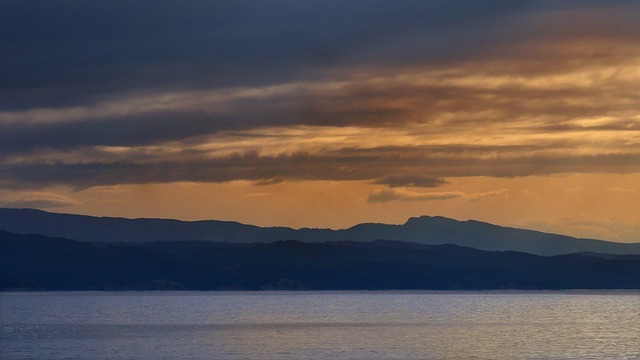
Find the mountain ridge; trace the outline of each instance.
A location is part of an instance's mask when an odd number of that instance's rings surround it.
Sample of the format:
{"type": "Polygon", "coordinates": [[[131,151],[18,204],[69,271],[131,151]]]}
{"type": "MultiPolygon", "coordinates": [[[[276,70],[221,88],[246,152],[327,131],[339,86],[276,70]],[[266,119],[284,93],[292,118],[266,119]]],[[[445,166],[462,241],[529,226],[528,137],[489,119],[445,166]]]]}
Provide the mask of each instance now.
{"type": "Polygon", "coordinates": [[[575,254],[546,257],[511,251],[491,252],[455,245],[425,245],[389,241],[308,243],[290,240],[267,243],[222,243],[207,241],[172,241],[141,243],[91,243],[69,239],[17,234],[0,230],[0,290],[282,290],[421,290],[578,289],[640,289],[640,255],[595,256],[575,254]]]}
{"type": "Polygon", "coordinates": [[[208,220],[186,221],[171,219],[149,218],[96,217],[84,215],[54,213],[33,209],[0,208],[0,229],[21,234],[39,234],[52,237],[61,237],[91,242],[145,242],[168,241],[208,241],[237,243],[272,242],[283,240],[298,240],[304,242],[358,241],[386,240],[412,242],[422,244],[454,244],[489,251],[517,251],[546,256],[582,252],[590,252],[606,254],[640,254],[640,243],[618,243],[592,239],[580,239],[568,236],[501,226],[475,220],[461,221],[440,216],[421,216],[409,218],[404,224],[361,223],[345,229],[292,228],[284,227],[261,227],[233,221],[208,220]]]}

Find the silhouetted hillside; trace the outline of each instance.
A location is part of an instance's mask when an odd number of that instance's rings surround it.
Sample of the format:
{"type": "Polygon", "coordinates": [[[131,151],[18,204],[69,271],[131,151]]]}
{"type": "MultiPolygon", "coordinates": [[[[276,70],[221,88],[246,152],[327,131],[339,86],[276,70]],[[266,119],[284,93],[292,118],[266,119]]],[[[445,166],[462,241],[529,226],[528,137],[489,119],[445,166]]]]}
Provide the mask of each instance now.
{"type": "Polygon", "coordinates": [[[362,224],[344,230],[317,229],[294,229],[283,227],[260,227],[225,221],[183,221],[163,219],[129,219],[48,213],[40,210],[0,208],[0,229],[23,234],[35,233],[47,236],[70,238],[93,242],[144,242],[167,241],[205,241],[241,243],[270,242],[295,239],[304,242],[370,241],[381,239],[428,244],[453,244],[491,251],[518,251],[541,255],[555,255],[580,252],[590,252],[608,254],[640,254],[640,243],[628,244],[576,238],[527,230],[503,227],[476,221],[459,221],[442,217],[426,217],[410,218],[404,225],[362,224]]]}
{"type": "Polygon", "coordinates": [[[50,238],[39,235],[22,235],[0,231],[0,289],[79,290],[139,289],[189,289],[208,290],[223,289],[246,290],[273,289],[355,289],[597,289],[640,288],[640,255],[630,255],[606,257],[576,254],[550,257],[544,257],[515,252],[490,252],[452,245],[423,245],[390,241],[307,243],[292,241],[244,244],[204,242],[102,243],[89,243],[60,238],[50,238]]]}

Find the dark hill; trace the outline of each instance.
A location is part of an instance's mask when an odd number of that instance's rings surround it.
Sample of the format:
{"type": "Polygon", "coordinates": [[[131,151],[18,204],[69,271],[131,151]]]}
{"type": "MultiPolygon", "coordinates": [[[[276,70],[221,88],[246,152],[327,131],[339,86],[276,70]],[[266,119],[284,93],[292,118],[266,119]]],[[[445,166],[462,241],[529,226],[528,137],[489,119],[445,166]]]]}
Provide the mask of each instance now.
{"type": "Polygon", "coordinates": [[[22,234],[35,233],[47,236],[71,238],[92,242],[144,242],[167,241],[205,241],[241,243],[268,242],[293,239],[305,242],[368,241],[381,239],[428,244],[453,244],[491,251],[518,251],[541,255],[555,255],[579,252],[590,252],[606,254],[640,254],[640,243],[628,244],[576,238],[566,236],[498,226],[473,220],[459,221],[442,217],[431,217],[427,216],[412,218],[402,225],[374,224],[362,224],[341,230],[275,227],[260,227],[225,221],[183,221],[163,219],[130,219],[50,213],[38,210],[0,208],[0,229],[22,234]]]}
{"type": "Polygon", "coordinates": [[[362,290],[413,289],[640,289],[640,256],[630,255],[603,257],[577,254],[547,257],[515,252],[491,252],[453,245],[422,245],[389,241],[306,243],[295,241],[242,244],[206,242],[92,243],[33,235],[23,235],[0,231],[0,289],[77,290],[151,290],[155,289],[216,290],[304,289],[315,290],[343,289],[362,290]]]}

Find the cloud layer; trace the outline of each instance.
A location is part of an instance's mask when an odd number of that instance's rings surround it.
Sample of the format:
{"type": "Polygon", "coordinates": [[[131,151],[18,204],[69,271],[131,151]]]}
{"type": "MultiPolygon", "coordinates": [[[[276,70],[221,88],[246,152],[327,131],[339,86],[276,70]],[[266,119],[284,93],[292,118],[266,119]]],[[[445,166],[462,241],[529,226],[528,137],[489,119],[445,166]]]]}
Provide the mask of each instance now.
{"type": "MultiPolygon", "coordinates": [[[[50,189],[74,191],[132,184],[225,183],[242,180],[264,187],[323,180],[361,184],[360,201],[368,207],[431,205],[464,198],[468,204],[504,200],[516,192],[505,186],[459,189],[455,179],[479,177],[506,179],[564,174],[640,174],[640,4],[636,1],[524,1],[490,0],[382,1],[376,0],[300,2],[212,1],[26,1],[0,1],[0,190],[6,195],[1,206],[70,207],[75,201],[50,189]]],[[[266,194],[257,187],[251,193],[266,194]]]]}
{"type": "Polygon", "coordinates": [[[23,208],[46,208],[44,209],[53,208],[64,207],[78,204],[78,202],[72,198],[55,193],[47,192],[39,192],[19,192],[0,198],[0,206],[4,207],[23,208]]]}

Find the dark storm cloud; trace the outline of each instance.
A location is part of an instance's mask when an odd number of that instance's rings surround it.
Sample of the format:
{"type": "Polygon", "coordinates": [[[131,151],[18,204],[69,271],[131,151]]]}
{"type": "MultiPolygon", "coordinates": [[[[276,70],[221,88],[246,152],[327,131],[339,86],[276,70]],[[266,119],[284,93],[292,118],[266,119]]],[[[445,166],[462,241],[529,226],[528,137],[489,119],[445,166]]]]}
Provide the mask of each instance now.
{"type": "Polygon", "coordinates": [[[51,107],[95,102],[111,94],[143,89],[196,88],[212,88],[286,82],[292,79],[317,77],[327,70],[346,66],[381,65],[455,60],[505,36],[495,27],[513,12],[528,7],[531,2],[498,0],[486,1],[323,1],[311,2],[289,1],[270,2],[248,1],[120,1],[90,2],[77,0],[49,1],[8,0],[0,3],[0,43],[2,47],[0,89],[0,109],[51,107]]]}
{"type": "Polygon", "coordinates": [[[538,39],[553,37],[620,36],[634,38],[640,29],[637,21],[638,3],[631,1],[556,1],[552,2],[496,0],[478,1],[470,0],[392,1],[371,0],[341,1],[204,1],[146,0],[140,1],[24,0],[5,0],[0,3],[0,105],[0,110],[83,105],[99,102],[113,95],[139,91],[164,91],[170,89],[208,89],[235,86],[252,86],[323,77],[344,69],[406,65],[445,64],[504,55],[503,46],[538,39]]]}
{"type": "Polygon", "coordinates": [[[628,28],[635,29],[633,11],[638,9],[637,2],[623,1],[561,1],[460,0],[400,1],[361,0],[353,1],[196,1],[88,1],[6,0],[0,3],[0,43],[2,47],[0,88],[2,92],[1,109],[83,103],[116,92],[149,88],[205,88],[287,82],[292,79],[319,76],[326,70],[349,66],[416,64],[465,60],[472,56],[487,56],[486,47],[497,48],[502,44],[555,31],[582,36],[590,34],[607,35],[628,28]],[[536,22],[540,13],[551,13],[549,21],[536,22]],[[577,10],[584,12],[570,17],[577,10]]]}

